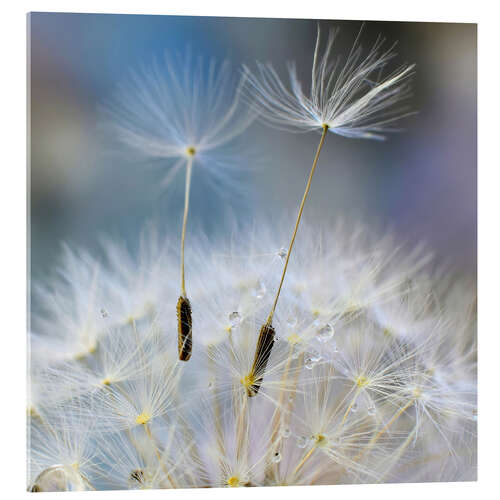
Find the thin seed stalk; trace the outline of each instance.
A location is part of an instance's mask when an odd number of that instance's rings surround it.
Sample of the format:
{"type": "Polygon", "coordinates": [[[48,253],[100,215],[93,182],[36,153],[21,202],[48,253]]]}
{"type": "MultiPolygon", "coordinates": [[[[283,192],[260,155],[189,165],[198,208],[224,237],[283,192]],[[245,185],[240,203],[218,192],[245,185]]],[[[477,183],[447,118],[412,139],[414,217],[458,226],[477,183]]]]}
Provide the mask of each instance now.
{"type": "Polygon", "coordinates": [[[181,241],[181,261],[180,265],[181,275],[181,296],[185,298],[187,297],[186,293],[185,282],[185,273],[184,258],[185,240],[187,221],[189,209],[190,193],[191,178],[192,174],[193,156],[189,156],[188,159],[186,169],[185,190],[184,205],[184,209],[182,226],[181,241]]]}
{"type": "MultiPolygon", "coordinates": [[[[270,440],[271,444],[270,449],[267,456],[271,458],[278,449],[281,440],[279,436],[280,431],[285,423],[281,408],[282,408],[285,391],[285,387],[287,383],[288,375],[292,359],[294,347],[291,344],[290,348],[281,383],[281,387],[277,404],[274,413],[271,426],[272,428],[272,432],[270,440]]],[[[273,470],[274,469],[276,473],[280,464],[274,464],[273,470]]],[[[266,471],[266,477],[270,476],[271,472],[268,467],[266,471]]]]}
{"type": "Polygon", "coordinates": [[[304,193],[300,204],[298,213],[287,254],[278,289],[274,299],[272,307],[266,322],[261,328],[257,345],[252,371],[250,375],[257,379],[250,392],[248,390],[248,396],[251,397],[257,394],[261,385],[266,366],[274,341],[274,329],[272,326],[272,322],[288,266],[289,261],[301,219],[306,200],[309,193],[314,173],[316,169],[319,158],[328,130],[328,125],[324,124],[323,130],[319,144],[317,148],[304,193]],[[258,374],[258,379],[254,370],[260,358],[261,360],[264,354],[258,350],[264,346],[269,349],[265,354],[265,361],[262,372],[258,374]],[[272,341],[269,339],[272,332],[272,341]]]}
{"type": "Polygon", "coordinates": [[[354,456],[354,461],[359,461],[366,453],[370,451],[384,433],[400,418],[403,413],[415,403],[415,399],[410,399],[404,406],[398,410],[384,427],[371,439],[366,448],[355,457],[354,456]]]}
{"type": "Polygon", "coordinates": [[[145,432],[153,447],[159,464],[166,476],[168,480],[173,488],[177,488],[178,486],[175,481],[171,476],[162,459],[162,457],[157,444],[153,436],[149,427],[148,423],[143,424],[145,432]]]}
{"type": "Polygon", "coordinates": [[[288,265],[290,256],[292,251],[299,225],[301,220],[302,214],[307,197],[310,190],[312,180],[319,158],[326,136],[328,130],[328,126],[324,125],[321,137],[314,159],[300,206],[298,214],[289,246],[279,286],[269,315],[267,320],[267,324],[271,324],[284,280],[288,265]]]}
{"type": "Polygon", "coordinates": [[[386,470],[377,481],[378,483],[382,483],[386,476],[391,471],[394,466],[396,462],[398,462],[401,457],[411,442],[417,430],[417,426],[416,424],[411,433],[407,437],[397,450],[395,454],[391,458],[389,464],[386,468],[386,470]]]}
{"type": "Polygon", "coordinates": [[[192,351],[192,316],[190,303],[186,293],[185,282],[185,260],[184,256],[185,252],[185,241],[187,221],[189,209],[190,190],[194,152],[189,154],[186,169],[184,208],[181,237],[180,276],[181,274],[181,294],[178,300],[177,305],[178,339],[178,353],[180,361],[189,361],[192,351]]]}
{"type": "Polygon", "coordinates": [[[245,397],[240,397],[238,395],[236,400],[240,403],[238,408],[239,412],[236,423],[236,458],[239,463],[243,458],[243,453],[247,450],[248,452],[248,399],[245,397]]]}

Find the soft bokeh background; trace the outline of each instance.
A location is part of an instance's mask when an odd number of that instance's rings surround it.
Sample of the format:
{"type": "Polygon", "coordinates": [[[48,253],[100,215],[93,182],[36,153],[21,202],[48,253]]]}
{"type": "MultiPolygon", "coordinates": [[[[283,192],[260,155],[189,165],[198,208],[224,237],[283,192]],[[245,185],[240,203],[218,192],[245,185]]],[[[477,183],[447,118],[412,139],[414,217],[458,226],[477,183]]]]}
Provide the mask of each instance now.
{"type": "MultiPolygon", "coordinates": [[[[35,13],[29,16],[31,107],[31,151],[30,194],[31,278],[40,280],[57,266],[61,241],[96,249],[100,235],[110,234],[133,243],[144,224],[150,218],[178,238],[182,205],[169,202],[168,196],[151,196],[151,187],[156,174],[126,162],[112,151],[100,124],[100,107],[110,98],[116,85],[132,71],[169,51],[190,49],[197,54],[231,59],[236,71],[243,62],[251,66],[255,60],[272,62],[280,74],[285,75],[287,61],[295,60],[307,84],[316,34],[316,21],[304,20],[35,13]]],[[[386,142],[351,140],[329,134],[305,211],[309,220],[340,215],[395,230],[402,241],[424,241],[437,257],[468,274],[475,274],[477,213],[476,123],[476,24],[367,22],[362,30],[361,43],[368,49],[380,33],[391,43],[398,40],[396,65],[416,62],[413,106],[419,113],[403,121],[404,132],[391,135],[386,142]]],[[[315,134],[292,134],[274,130],[257,123],[246,134],[245,140],[261,157],[248,180],[245,199],[236,196],[223,199],[194,185],[190,225],[203,228],[209,235],[220,237],[226,231],[219,215],[229,211],[236,220],[249,221],[257,214],[271,216],[296,212],[319,137],[315,134]]],[[[359,30],[361,21],[321,21],[321,27],[341,26],[336,49],[346,54],[359,30]]]]}

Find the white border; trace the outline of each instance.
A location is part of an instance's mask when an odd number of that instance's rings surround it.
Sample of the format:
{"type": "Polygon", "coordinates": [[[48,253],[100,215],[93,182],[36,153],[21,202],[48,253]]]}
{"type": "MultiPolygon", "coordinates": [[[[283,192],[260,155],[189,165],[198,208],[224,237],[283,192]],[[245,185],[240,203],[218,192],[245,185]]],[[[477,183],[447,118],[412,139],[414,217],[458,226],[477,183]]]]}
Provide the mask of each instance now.
{"type": "MultiPolygon", "coordinates": [[[[1,279],[2,285],[0,354],[2,374],[1,409],[0,488],[5,499],[25,496],[25,425],[24,414],[25,392],[26,267],[26,138],[26,20],[25,13],[29,11],[84,12],[302,18],[389,20],[448,22],[479,22],[479,315],[480,398],[479,403],[479,481],[475,483],[315,487],[311,488],[247,489],[240,491],[208,490],[185,490],[179,491],[95,493],[91,497],[164,498],[216,498],[229,495],[241,498],[281,496],[292,499],[312,495],[316,498],[385,499],[395,498],[407,500],[448,496],[454,500],[464,498],[494,498],[492,492],[500,489],[495,481],[499,475],[500,377],[498,368],[500,364],[499,320],[495,313],[499,308],[500,259],[499,228],[500,213],[498,204],[500,180],[498,161],[498,89],[500,82],[498,67],[499,28],[493,2],[485,1],[466,2],[435,0],[422,0],[418,2],[358,0],[354,2],[319,1],[315,3],[307,2],[256,0],[249,2],[219,1],[183,1],[176,4],[169,2],[88,0],[77,2],[49,1],[17,1],[14,5],[2,6],[1,26],[2,110],[0,122],[2,128],[1,169],[1,279]]],[[[67,498],[64,494],[45,494],[44,498],[67,498]]],[[[83,498],[83,494],[72,493],[70,498],[83,498]]]]}

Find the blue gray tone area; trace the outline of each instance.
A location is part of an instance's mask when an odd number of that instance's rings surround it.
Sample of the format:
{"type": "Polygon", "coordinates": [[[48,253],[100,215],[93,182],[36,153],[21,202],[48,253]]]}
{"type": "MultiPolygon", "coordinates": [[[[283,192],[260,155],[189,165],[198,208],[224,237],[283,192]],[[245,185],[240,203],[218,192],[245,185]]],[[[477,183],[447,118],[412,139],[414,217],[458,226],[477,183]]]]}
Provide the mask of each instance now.
{"type": "MultiPolygon", "coordinates": [[[[40,278],[56,269],[61,241],[94,250],[103,235],[121,238],[133,245],[145,221],[154,220],[162,230],[178,237],[182,213],[182,180],[165,193],[154,189],[162,174],[118,153],[102,127],[100,110],[120,83],[130,78],[130,72],[150,65],[154,59],[173,52],[190,50],[196,55],[230,59],[236,72],[244,63],[252,67],[255,61],[270,62],[285,76],[287,61],[296,61],[300,74],[308,81],[318,22],[306,20],[32,13],[28,19],[30,34],[31,131],[30,211],[31,219],[31,278],[40,278]]],[[[419,113],[402,121],[403,132],[393,134],[384,142],[350,140],[331,134],[322,155],[304,217],[312,220],[340,215],[394,229],[402,241],[424,241],[437,256],[468,273],[476,273],[476,25],[466,24],[366,22],[360,36],[363,47],[370,48],[379,33],[390,43],[398,41],[394,70],[402,63],[417,63],[412,106],[419,113]]],[[[295,212],[318,140],[318,134],[290,134],[256,123],[247,130],[244,141],[250,148],[243,188],[220,195],[193,180],[189,231],[203,230],[212,239],[226,232],[224,221],[232,218],[245,223],[258,214],[273,217],[295,212]]],[[[362,24],[358,21],[320,21],[321,28],[341,27],[335,51],[347,54],[362,24]]]]}

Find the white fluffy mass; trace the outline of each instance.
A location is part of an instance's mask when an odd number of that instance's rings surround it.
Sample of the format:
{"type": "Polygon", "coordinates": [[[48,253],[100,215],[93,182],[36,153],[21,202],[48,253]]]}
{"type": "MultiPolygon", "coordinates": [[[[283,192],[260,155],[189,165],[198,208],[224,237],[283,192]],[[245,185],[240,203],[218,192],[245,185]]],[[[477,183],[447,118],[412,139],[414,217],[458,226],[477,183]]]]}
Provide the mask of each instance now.
{"type": "Polygon", "coordinates": [[[39,308],[32,313],[29,402],[29,487],[31,491],[216,487],[467,480],[476,478],[476,300],[474,282],[439,271],[422,248],[399,247],[391,236],[377,237],[366,230],[337,223],[320,227],[302,225],[274,320],[277,338],[258,395],[249,399],[246,391],[259,329],[268,314],[283,264],[289,234],[263,222],[254,230],[237,231],[233,241],[210,243],[193,235],[186,259],[193,313],[193,354],[189,363],[178,362],[175,306],[178,296],[178,242],[160,237],[154,229],[145,230],[138,249],[129,250],[111,241],[104,244],[105,259],[67,248],[57,274],[36,291],[39,308]]]}

